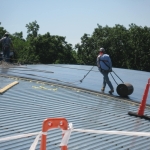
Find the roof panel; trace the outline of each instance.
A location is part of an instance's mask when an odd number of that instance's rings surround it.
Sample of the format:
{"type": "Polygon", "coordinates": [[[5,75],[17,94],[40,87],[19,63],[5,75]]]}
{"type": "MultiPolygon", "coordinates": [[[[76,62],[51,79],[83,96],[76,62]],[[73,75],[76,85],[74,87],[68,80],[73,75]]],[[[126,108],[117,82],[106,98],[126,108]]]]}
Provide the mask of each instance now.
{"type": "MultiPolygon", "coordinates": [[[[75,129],[83,129],[100,130],[113,131],[111,130],[124,131],[150,132],[150,121],[128,115],[128,111],[136,112],[138,110],[139,104],[128,99],[123,99],[109,95],[104,95],[97,91],[100,87],[101,81],[100,79],[98,83],[99,73],[94,71],[84,79],[83,84],[68,87],[66,84],[57,84],[53,82],[48,82],[49,80],[42,78],[33,77],[31,80],[31,75],[27,75],[28,79],[16,77],[0,77],[0,81],[3,81],[3,85],[17,80],[19,83],[1,95],[0,96],[0,138],[27,133],[40,132],[42,127],[42,122],[45,118],[64,117],[70,122],[72,122],[75,129]],[[92,91],[92,87],[96,88],[92,91]]],[[[125,150],[129,149],[132,150],[139,149],[149,150],[150,144],[150,137],[122,136],[124,135],[112,135],[100,134],[86,133],[72,132],[68,146],[72,150],[105,150],[114,149],[125,150]]],[[[84,74],[86,74],[90,66],[84,68],[86,70],[81,70],[82,74],[76,73],[80,71],[80,70],[74,72],[73,70],[67,73],[62,73],[63,70],[69,68],[57,67],[59,71],[57,72],[55,66],[50,66],[51,68],[46,67],[42,70],[53,71],[53,75],[49,73],[49,75],[45,73],[40,74],[40,75],[52,78],[56,71],[55,78],[66,82],[71,82],[82,78],[84,74]],[[72,75],[72,78],[68,79],[67,74],[72,75]]],[[[7,149],[24,150],[29,149],[36,136],[32,137],[24,138],[2,142],[0,142],[0,148],[3,150],[7,149]]],[[[60,149],[59,146],[61,139],[61,131],[57,129],[48,131],[47,147],[50,149],[60,149]]],[[[147,106],[145,112],[150,116],[150,107],[147,106]]],[[[42,65],[32,66],[31,64],[30,68],[39,69],[42,65]]],[[[10,76],[15,74],[10,74],[9,69],[6,74],[10,76]]],[[[83,69],[83,67],[79,66],[78,69],[83,69]]],[[[141,82],[148,80],[146,79],[140,81],[141,82]]],[[[39,143],[36,149],[39,149],[39,143]]],[[[78,66],[71,66],[73,68],[78,66]]],[[[65,64],[64,67],[68,67],[65,64]]],[[[35,71],[31,72],[35,74],[35,71]]],[[[146,77],[148,76],[144,73],[146,77]]],[[[145,83],[143,83],[144,87],[145,83]]]]}
{"type": "MultiPolygon", "coordinates": [[[[83,88],[101,92],[100,91],[102,84],[102,76],[98,70],[96,66],[95,67],[91,66],[75,65],[57,65],[49,64],[51,65],[46,65],[40,64],[42,65],[28,65],[19,67],[11,68],[0,68],[0,74],[6,75],[17,76],[27,78],[40,80],[48,82],[52,82],[61,84],[65,84],[69,86],[73,86],[83,88]]],[[[141,101],[145,88],[149,78],[150,78],[150,73],[148,72],[132,70],[127,69],[113,68],[114,74],[112,71],[112,75],[113,76],[109,75],[113,85],[114,85],[115,90],[117,88],[117,84],[122,84],[122,80],[125,83],[129,83],[133,85],[134,89],[133,94],[129,95],[129,99],[137,101],[141,101]],[[114,77],[115,81],[113,80],[112,76],[114,77]]],[[[147,104],[150,104],[150,93],[148,96],[147,104]]],[[[117,92],[115,91],[113,95],[118,96],[117,92]]],[[[106,94],[109,89],[110,88],[106,87],[106,94]]]]}

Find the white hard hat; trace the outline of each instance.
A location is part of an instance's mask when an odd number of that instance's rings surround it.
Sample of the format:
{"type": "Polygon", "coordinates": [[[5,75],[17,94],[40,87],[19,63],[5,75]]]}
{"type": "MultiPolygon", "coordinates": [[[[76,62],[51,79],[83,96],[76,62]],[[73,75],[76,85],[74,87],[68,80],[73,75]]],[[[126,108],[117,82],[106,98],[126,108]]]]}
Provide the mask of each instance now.
{"type": "Polygon", "coordinates": [[[9,35],[8,31],[7,33],[6,31],[5,35],[9,35]]]}
{"type": "Polygon", "coordinates": [[[105,52],[105,49],[104,48],[100,48],[99,51],[101,52],[105,52]]]}

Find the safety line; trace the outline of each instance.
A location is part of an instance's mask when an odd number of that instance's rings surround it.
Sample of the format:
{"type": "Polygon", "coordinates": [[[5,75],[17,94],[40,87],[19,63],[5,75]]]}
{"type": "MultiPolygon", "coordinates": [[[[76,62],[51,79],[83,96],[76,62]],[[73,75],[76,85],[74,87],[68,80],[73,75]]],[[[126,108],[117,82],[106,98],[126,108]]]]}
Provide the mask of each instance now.
{"type": "MultiPolygon", "coordinates": [[[[113,131],[97,130],[93,130],[77,129],[73,129],[73,127],[72,123],[70,123],[68,129],[69,130],[62,130],[62,131],[64,135],[61,142],[60,146],[62,146],[67,145],[71,134],[71,132],[76,131],[76,132],[89,133],[104,134],[115,135],[113,134],[118,135],[134,136],[143,136],[150,137],[150,132],[137,132],[121,131],[113,131]]],[[[47,132],[40,132],[42,131],[33,133],[18,135],[9,137],[1,138],[0,137],[0,141],[7,141],[11,140],[16,139],[27,137],[35,135],[37,135],[29,150],[35,150],[37,144],[42,134],[47,135],[47,132]]]]}
{"type": "Polygon", "coordinates": [[[18,135],[8,137],[0,138],[0,141],[7,141],[21,138],[28,137],[39,134],[41,132],[33,132],[35,133],[31,133],[18,135]]]}
{"type": "Polygon", "coordinates": [[[136,136],[146,136],[150,137],[150,132],[136,132],[122,131],[111,131],[97,130],[91,130],[77,129],[73,129],[73,131],[82,132],[86,133],[84,132],[90,133],[105,134],[110,134],[121,135],[136,136]]]}
{"type": "MultiPolygon", "coordinates": [[[[121,131],[113,131],[97,130],[93,130],[77,129],[73,129],[70,131],[73,131],[85,133],[89,133],[104,134],[108,134],[112,135],[113,134],[118,135],[122,135],[137,136],[145,136],[150,137],[150,132],[137,132],[121,131]]],[[[46,133],[40,132],[37,132],[33,133],[25,134],[13,136],[10,137],[0,138],[0,141],[4,141],[16,139],[27,137],[35,135],[39,135],[39,134],[43,135],[42,134],[46,135],[46,133]]],[[[67,130],[63,130],[63,133],[67,133],[64,131],[69,131],[67,130]]]]}

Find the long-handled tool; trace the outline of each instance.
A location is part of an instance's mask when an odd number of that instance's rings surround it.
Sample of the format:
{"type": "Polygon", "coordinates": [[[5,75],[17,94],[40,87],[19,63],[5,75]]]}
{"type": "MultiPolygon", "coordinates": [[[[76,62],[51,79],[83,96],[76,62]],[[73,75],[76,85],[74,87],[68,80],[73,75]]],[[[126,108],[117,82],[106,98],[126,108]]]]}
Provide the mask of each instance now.
{"type": "Polygon", "coordinates": [[[90,71],[93,71],[91,70],[95,67],[93,66],[86,75],[84,75],[83,79],[80,80],[80,82],[82,82],[84,78],[88,75],[90,71]]]}
{"type": "MultiPolygon", "coordinates": [[[[123,83],[124,83],[118,75],[113,71],[112,71],[122,82],[123,83]]],[[[118,85],[118,84],[111,73],[110,71],[110,73],[111,75],[116,84],[118,85]]]]}

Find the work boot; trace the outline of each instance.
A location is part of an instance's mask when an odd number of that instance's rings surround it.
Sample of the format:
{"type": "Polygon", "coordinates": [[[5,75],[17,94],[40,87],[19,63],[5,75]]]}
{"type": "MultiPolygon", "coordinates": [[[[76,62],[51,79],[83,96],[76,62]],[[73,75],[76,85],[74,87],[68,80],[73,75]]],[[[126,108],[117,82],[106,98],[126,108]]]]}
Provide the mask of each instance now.
{"type": "Polygon", "coordinates": [[[110,90],[109,92],[111,95],[114,91],[115,90],[110,90]]]}
{"type": "Polygon", "coordinates": [[[104,86],[101,90],[101,92],[104,92],[105,91],[105,87],[104,86]]]}

